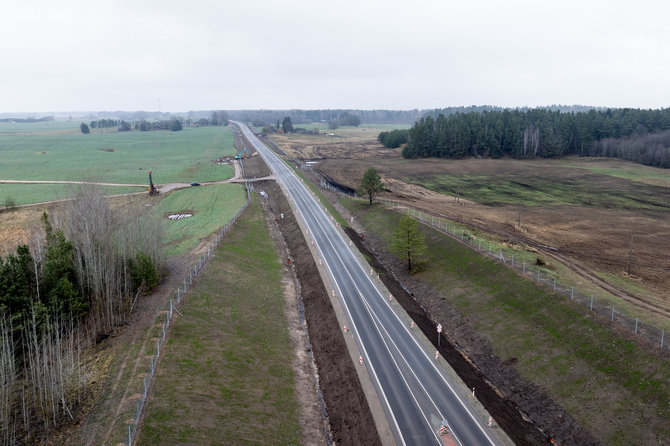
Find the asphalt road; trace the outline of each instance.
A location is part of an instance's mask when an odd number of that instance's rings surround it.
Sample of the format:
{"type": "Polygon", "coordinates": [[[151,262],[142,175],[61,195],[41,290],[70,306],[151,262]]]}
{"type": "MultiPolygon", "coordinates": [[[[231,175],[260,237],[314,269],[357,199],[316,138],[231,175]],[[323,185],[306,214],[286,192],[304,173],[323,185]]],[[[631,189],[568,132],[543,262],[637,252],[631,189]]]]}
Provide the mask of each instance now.
{"type": "Polygon", "coordinates": [[[313,239],[335,286],[335,292],[343,307],[369,373],[394,434],[397,444],[418,445],[443,444],[438,434],[442,420],[446,420],[454,439],[461,445],[488,445],[496,443],[485,422],[470,406],[469,398],[458,394],[448,376],[439,367],[433,353],[424,350],[414,332],[395,312],[387,297],[376,285],[376,277],[371,276],[369,266],[362,264],[354,254],[351,247],[310,191],[286,164],[272,152],[242,123],[234,123],[239,125],[248,140],[260,154],[291,197],[309,229],[308,239],[313,239]]]}

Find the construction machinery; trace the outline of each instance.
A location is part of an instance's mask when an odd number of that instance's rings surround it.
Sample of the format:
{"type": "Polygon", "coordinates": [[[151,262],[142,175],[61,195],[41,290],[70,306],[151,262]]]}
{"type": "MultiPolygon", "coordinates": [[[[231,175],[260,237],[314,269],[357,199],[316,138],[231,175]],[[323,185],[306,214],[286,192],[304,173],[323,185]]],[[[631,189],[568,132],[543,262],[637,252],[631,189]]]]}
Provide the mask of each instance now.
{"type": "Polygon", "coordinates": [[[159,194],[159,192],[157,186],[154,185],[152,179],[152,171],[149,171],[149,178],[150,188],[149,192],[150,196],[154,196],[159,194]]]}
{"type": "Polygon", "coordinates": [[[236,155],[235,158],[236,159],[238,160],[242,158],[242,154],[245,153],[246,153],[245,159],[247,159],[249,156],[248,147],[246,147],[236,155]]]}

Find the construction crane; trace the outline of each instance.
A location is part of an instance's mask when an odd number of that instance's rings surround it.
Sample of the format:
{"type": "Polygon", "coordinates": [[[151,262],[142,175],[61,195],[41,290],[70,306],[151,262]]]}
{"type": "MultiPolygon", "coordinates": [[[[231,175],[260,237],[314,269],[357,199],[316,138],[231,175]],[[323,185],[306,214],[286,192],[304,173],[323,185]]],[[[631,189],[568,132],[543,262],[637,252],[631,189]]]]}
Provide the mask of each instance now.
{"type": "Polygon", "coordinates": [[[149,175],[150,191],[149,190],[150,196],[158,195],[159,192],[157,188],[153,183],[152,178],[152,171],[149,171],[149,175]]]}
{"type": "Polygon", "coordinates": [[[243,150],[238,153],[235,157],[235,159],[241,159],[243,153],[246,153],[245,159],[249,157],[248,147],[245,147],[243,150]]]}

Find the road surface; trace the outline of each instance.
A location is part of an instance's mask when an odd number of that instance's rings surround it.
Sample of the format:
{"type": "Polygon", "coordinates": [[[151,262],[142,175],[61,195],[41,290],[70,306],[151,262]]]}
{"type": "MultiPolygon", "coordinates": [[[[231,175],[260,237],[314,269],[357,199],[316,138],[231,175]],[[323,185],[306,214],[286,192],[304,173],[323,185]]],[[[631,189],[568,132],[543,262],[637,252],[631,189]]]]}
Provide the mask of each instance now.
{"type": "Polygon", "coordinates": [[[249,142],[263,158],[294,202],[309,231],[308,238],[312,238],[335,287],[335,292],[344,310],[360,350],[364,365],[369,373],[398,445],[444,445],[439,435],[439,429],[444,419],[457,443],[463,445],[492,445],[497,443],[483,419],[472,409],[468,396],[458,395],[454,384],[438,365],[434,353],[425,351],[413,330],[394,312],[387,295],[377,287],[378,281],[371,274],[370,268],[359,260],[341,233],[311,193],[289,167],[272,152],[243,123],[235,123],[240,127],[249,142]]]}

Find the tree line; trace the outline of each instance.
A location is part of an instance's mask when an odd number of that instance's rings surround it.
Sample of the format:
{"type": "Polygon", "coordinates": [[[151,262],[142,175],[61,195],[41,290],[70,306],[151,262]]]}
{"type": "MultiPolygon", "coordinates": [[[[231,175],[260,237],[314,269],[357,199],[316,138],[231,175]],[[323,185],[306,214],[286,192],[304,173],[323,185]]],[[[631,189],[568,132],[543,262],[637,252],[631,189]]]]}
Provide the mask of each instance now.
{"type": "Polygon", "coordinates": [[[29,243],[19,246],[15,252],[0,258],[0,444],[31,443],[65,420],[72,419],[78,405],[86,395],[89,378],[80,354],[86,347],[107,336],[117,327],[125,323],[137,298],[155,287],[159,280],[161,237],[160,223],[140,208],[113,214],[100,188],[93,186],[82,189],[64,212],[54,216],[42,214],[41,229],[32,234],[29,243]]]}
{"type": "Polygon", "coordinates": [[[526,111],[518,110],[486,111],[481,113],[459,113],[448,116],[440,115],[435,118],[428,116],[420,119],[409,131],[409,140],[402,153],[405,158],[434,157],[459,158],[466,156],[499,158],[506,155],[516,158],[549,157],[569,155],[592,156],[614,156],[627,157],[633,161],[659,167],[670,167],[670,146],[662,144],[662,139],[651,138],[655,144],[654,149],[633,151],[623,149],[620,143],[614,151],[612,140],[624,138],[635,139],[670,130],[670,109],[651,110],[625,109],[590,110],[586,112],[564,112],[545,109],[531,109],[526,111]]]}
{"type": "MultiPolygon", "coordinates": [[[[91,121],[90,124],[81,123],[80,128],[81,132],[85,134],[90,134],[90,129],[103,128],[110,128],[117,127],[117,131],[124,132],[133,130],[142,131],[151,131],[162,130],[181,131],[185,127],[180,118],[172,118],[168,120],[152,121],[143,120],[132,122],[123,120],[109,119],[103,119],[95,121],[91,121]]],[[[193,123],[189,121],[189,125],[193,125],[193,123]]]]}
{"type": "Polygon", "coordinates": [[[309,110],[293,109],[291,110],[228,110],[231,119],[252,123],[257,127],[261,128],[266,125],[275,123],[282,120],[286,116],[290,116],[294,125],[314,123],[327,123],[339,121],[339,125],[357,125],[341,121],[353,122],[358,118],[358,123],[404,123],[409,124],[415,122],[425,112],[417,109],[411,110],[365,110],[343,109],[329,109],[309,110]]]}

